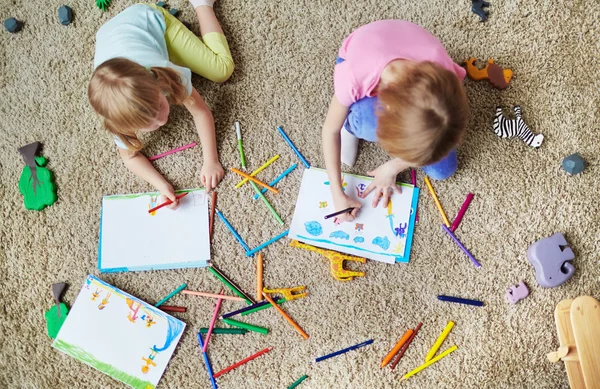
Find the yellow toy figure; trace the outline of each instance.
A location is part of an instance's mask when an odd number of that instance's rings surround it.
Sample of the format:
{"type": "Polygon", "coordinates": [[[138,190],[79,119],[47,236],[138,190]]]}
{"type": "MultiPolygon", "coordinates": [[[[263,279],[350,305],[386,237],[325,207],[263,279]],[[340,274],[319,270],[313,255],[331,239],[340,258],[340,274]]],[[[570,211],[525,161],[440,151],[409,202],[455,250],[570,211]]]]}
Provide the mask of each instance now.
{"type": "Polygon", "coordinates": [[[107,294],[104,299],[102,299],[100,304],[98,305],[98,309],[101,310],[105,308],[109,301],[110,296],[111,298],[111,293],[107,293],[107,294]]]}
{"type": "Polygon", "coordinates": [[[305,292],[306,286],[296,286],[298,287],[271,289],[263,288],[263,293],[274,294],[279,294],[283,296],[287,302],[296,299],[307,297],[307,293],[305,292]]]}
{"type": "Polygon", "coordinates": [[[360,262],[361,263],[365,263],[367,259],[360,257],[356,257],[348,255],[345,255],[335,251],[318,248],[292,239],[290,246],[316,252],[326,257],[330,262],[330,270],[332,275],[336,280],[343,281],[350,281],[354,279],[354,277],[362,277],[366,274],[362,272],[348,270],[343,268],[343,264],[344,260],[360,262]]]}

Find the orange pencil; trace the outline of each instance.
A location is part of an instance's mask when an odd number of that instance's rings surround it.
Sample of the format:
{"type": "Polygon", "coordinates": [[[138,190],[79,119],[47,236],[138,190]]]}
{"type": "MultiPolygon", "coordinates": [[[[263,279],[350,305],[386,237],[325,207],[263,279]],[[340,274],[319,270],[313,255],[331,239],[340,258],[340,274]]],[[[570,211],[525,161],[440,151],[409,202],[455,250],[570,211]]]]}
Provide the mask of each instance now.
{"type": "Polygon", "coordinates": [[[243,177],[248,179],[253,182],[264,187],[274,193],[277,194],[279,193],[278,190],[259,180],[235,168],[231,168],[232,171],[238,174],[243,177]]]}
{"type": "Polygon", "coordinates": [[[263,281],[263,257],[261,252],[258,253],[257,262],[257,289],[256,300],[259,301],[262,299],[263,281]]]}
{"type": "MultiPolygon", "coordinates": [[[[165,202],[155,207],[148,210],[148,213],[151,213],[165,206],[173,203],[174,202],[169,199],[168,198],[165,202]]],[[[180,195],[176,196],[176,199],[180,199],[186,196],[189,192],[187,192],[180,195]]]]}
{"type": "Polygon", "coordinates": [[[414,331],[412,329],[408,329],[404,334],[400,340],[398,342],[386,356],[381,363],[380,368],[384,367],[389,363],[402,347],[411,336],[414,331]]]}
{"type": "Polygon", "coordinates": [[[271,297],[267,294],[263,292],[263,295],[266,300],[285,318],[296,330],[296,331],[300,333],[304,339],[308,339],[309,335],[284,311],[279,307],[271,297]]]}
{"type": "Polygon", "coordinates": [[[215,211],[216,202],[217,198],[217,192],[213,190],[212,195],[211,205],[211,209],[209,225],[209,236],[212,240],[215,211]]]}

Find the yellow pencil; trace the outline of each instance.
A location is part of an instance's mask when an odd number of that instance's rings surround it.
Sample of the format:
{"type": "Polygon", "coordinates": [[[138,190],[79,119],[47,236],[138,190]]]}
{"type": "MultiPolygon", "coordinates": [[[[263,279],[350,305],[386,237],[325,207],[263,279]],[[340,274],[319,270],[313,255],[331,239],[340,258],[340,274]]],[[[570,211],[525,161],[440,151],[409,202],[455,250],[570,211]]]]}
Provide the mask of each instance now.
{"type": "Polygon", "coordinates": [[[276,194],[280,193],[279,192],[278,190],[255,178],[248,175],[248,174],[244,173],[237,169],[232,167],[231,170],[241,176],[252,181],[257,184],[262,186],[267,189],[276,194]]]}
{"type": "Polygon", "coordinates": [[[455,323],[451,321],[449,321],[447,325],[442,332],[436,341],[427,354],[426,359],[425,357],[425,362],[429,362],[433,358],[452,329],[455,323]]]}
{"type": "MultiPolygon", "coordinates": [[[[256,175],[267,167],[275,161],[280,157],[280,155],[276,155],[270,159],[264,164],[249,175],[252,177],[256,176],[256,175]]],[[[245,178],[235,186],[235,188],[239,188],[244,184],[249,181],[247,178],[245,178]]]]}
{"type": "Polygon", "coordinates": [[[308,339],[309,335],[282,309],[275,302],[269,295],[263,292],[263,295],[266,300],[285,318],[296,330],[304,339],[308,339]]]}
{"type": "Polygon", "coordinates": [[[440,360],[459,348],[455,345],[443,352],[441,354],[422,365],[406,374],[399,380],[401,381],[407,379],[436,362],[440,360]]]}
{"type": "Polygon", "coordinates": [[[428,177],[426,175],[424,179],[424,180],[429,190],[438,209],[441,215],[445,225],[450,228],[450,223],[435,192],[428,177]]]}
{"type": "Polygon", "coordinates": [[[263,257],[261,252],[259,252],[257,258],[257,282],[256,301],[259,301],[263,299],[262,291],[263,289],[263,257]]]}
{"type": "Polygon", "coordinates": [[[414,331],[412,329],[408,329],[404,334],[400,340],[398,342],[386,356],[381,363],[380,368],[382,368],[386,366],[393,358],[395,356],[410,337],[414,331]]]}

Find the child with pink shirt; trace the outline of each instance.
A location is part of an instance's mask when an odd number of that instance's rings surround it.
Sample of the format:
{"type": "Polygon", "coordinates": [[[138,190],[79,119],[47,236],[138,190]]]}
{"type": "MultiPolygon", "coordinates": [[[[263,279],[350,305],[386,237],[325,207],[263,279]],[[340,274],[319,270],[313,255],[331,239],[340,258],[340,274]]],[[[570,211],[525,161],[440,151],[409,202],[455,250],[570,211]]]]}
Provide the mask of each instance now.
{"type": "Polygon", "coordinates": [[[347,196],[342,189],[341,176],[341,162],[351,166],[355,163],[359,139],[377,142],[393,159],[366,174],[375,178],[361,196],[365,197],[374,191],[373,208],[378,205],[387,206],[390,194],[401,189],[395,185],[397,174],[410,166],[421,167],[430,178],[441,180],[450,176],[456,171],[457,165],[456,147],[465,132],[469,114],[469,108],[462,81],[465,76],[465,70],[452,61],[440,41],[423,28],[407,21],[395,20],[381,20],[362,26],[348,36],[340,48],[334,72],[334,93],[323,128],[323,151],[336,211],[352,207],[354,211],[338,216],[339,221],[353,220],[361,204],[347,196]]]}

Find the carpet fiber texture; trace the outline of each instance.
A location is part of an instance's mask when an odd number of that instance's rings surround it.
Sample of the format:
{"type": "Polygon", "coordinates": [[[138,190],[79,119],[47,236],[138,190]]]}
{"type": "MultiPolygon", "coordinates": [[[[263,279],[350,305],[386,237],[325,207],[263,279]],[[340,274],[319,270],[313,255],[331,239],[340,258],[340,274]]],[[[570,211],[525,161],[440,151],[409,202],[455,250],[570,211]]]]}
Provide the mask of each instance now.
{"type": "MultiPolygon", "coordinates": [[[[270,353],[217,379],[221,388],[285,388],[303,374],[310,376],[300,388],[386,388],[399,386],[400,375],[423,363],[426,352],[450,319],[456,324],[441,350],[458,344],[459,350],[401,385],[406,388],[568,388],[564,364],[550,364],[545,355],[559,347],[552,312],[559,301],[585,294],[600,297],[599,129],[600,2],[592,1],[492,1],[489,20],[483,24],[470,10],[470,1],[308,0],[255,1],[219,0],[214,7],[230,43],[236,66],[232,79],[219,85],[195,76],[193,82],[214,112],[221,161],[226,170],[239,165],[233,121],[241,121],[249,170],[257,167],[277,153],[282,157],[259,177],[268,181],[298,160],[274,129],[281,124],[313,166],[324,166],[319,134],[332,93],[333,62],[342,39],[358,26],[378,19],[403,18],[422,25],[440,38],[457,63],[469,57],[491,58],[516,73],[508,89],[498,92],[486,82],[465,81],[472,112],[467,136],[459,149],[459,170],[453,178],[433,184],[451,220],[470,190],[476,195],[456,234],[483,265],[477,270],[440,228],[440,217],[427,190],[422,192],[411,263],[390,265],[374,262],[349,267],[366,271],[366,277],[343,283],[332,279],[325,258],[278,243],[265,250],[265,284],[271,287],[307,286],[310,297],[285,304],[284,308],[312,337],[304,341],[273,309],[252,315],[250,322],[270,328],[270,335],[213,336],[208,350],[216,371],[268,346],[275,347],[270,353]],[[560,288],[546,289],[539,287],[525,253],[531,242],[562,231],[576,253],[574,277],[560,288]],[[530,129],[547,137],[538,151],[517,140],[501,140],[490,130],[496,105],[520,104],[530,129]],[[378,365],[406,329],[422,321],[423,327],[394,373],[378,365]],[[590,164],[583,174],[570,177],[559,167],[563,157],[579,151],[590,164]],[[311,366],[311,359],[371,338],[376,342],[366,348],[311,366]],[[514,306],[505,302],[505,289],[522,279],[530,286],[531,296],[514,306]],[[460,306],[436,301],[437,293],[484,300],[484,308],[460,306]]],[[[127,171],[86,100],[87,86],[91,74],[96,30],[133,1],[113,0],[105,14],[90,0],[67,1],[74,11],[74,23],[64,27],[57,20],[58,1],[1,0],[0,19],[15,17],[25,23],[18,34],[0,33],[0,299],[0,388],[120,388],[121,384],[51,348],[42,313],[52,305],[50,285],[58,281],[71,284],[63,299],[71,306],[87,274],[99,275],[97,263],[100,206],[102,195],[151,191],[151,187],[127,171]],[[58,189],[58,202],[41,212],[25,210],[16,184],[24,164],[16,148],[40,140],[58,189]]],[[[180,317],[189,324],[159,386],[163,388],[210,388],[194,332],[209,322],[215,301],[178,295],[170,302],[189,307],[180,317]]],[[[218,206],[252,247],[283,231],[260,202],[249,201],[253,188],[232,189],[239,177],[229,172],[218,188],[218,206]]],[[[191,289],[218,292],[222,285],[204,269],[101,275],[102,279],[152,304],[185,281],[191,289]]],[[[255,266],[219,220],[215,222],[212,261],[249,293],[255,290],[255,266]]],[[[146,137],[146,156],[199,140],[190,116],[184,108],[174,107],[165,128],[146,137]]],[[[155,165],[176,188],[200,187],[201,147],[196,147],[157,161],[155,165]]],[[[287,223],[291,221],[302,172],[300,167],[280,184],[280,195],[268,197],[287,223]]],[[[376,145],[362,145],[353,173],[364,174],[388,159],[376,145]]],[[[186,1],[172,0],[168,4],[181,10],[180,19],[199,32],[194,12],[186,1]]],[[[223,312],[239,308],[239,303],[224,301],[223,312]]],[[[418,171],[418,184],[423,186],[423,174],[418,171]]]]}

